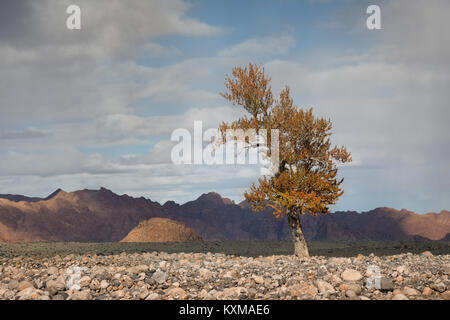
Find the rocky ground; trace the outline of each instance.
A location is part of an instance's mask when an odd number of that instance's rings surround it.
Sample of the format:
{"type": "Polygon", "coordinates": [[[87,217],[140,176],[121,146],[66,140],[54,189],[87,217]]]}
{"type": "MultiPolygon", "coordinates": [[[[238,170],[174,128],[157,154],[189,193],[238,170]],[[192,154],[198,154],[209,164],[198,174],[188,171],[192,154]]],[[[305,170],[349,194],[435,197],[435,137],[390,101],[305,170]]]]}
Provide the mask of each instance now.
{"type": "Polygon", "coordinates": [[[408,253],[388,256],[358,255],[351,258],[316,256],[306,259],[299,259],[289,255],[276,255],[256,257],[235,256],[218,253],[125,253],[113,255],[58,255],[51,257],[0,257],[0,299],[80,300],[101,299],[274,299],[344,299],[376,300],[385,299],[395,300],[450,299],[450,255],[435,255],[427,251],[420,254],[408,253]]]}

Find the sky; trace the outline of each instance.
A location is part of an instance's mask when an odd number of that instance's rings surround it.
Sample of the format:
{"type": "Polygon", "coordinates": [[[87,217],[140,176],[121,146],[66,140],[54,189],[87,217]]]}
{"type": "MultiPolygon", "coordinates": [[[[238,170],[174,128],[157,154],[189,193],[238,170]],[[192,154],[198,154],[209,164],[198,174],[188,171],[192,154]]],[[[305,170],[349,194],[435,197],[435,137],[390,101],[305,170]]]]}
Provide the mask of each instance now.
{"type": "Polygon", "coordinates": [[[223,121],[232,121],[243,114],[241,109],[229,103],[218,94],[224,91],[225,76],[236,66],[245,66],[250,62],[262,65],[271,78],[275,96],[286,85],[290,86],[295,105],[300,108],[312,107],[315,115],[330,118],[333,123],[333,143],[346,146],[353,156],[353,163],[339,169],[345,192],[333,210],[365,211],[384,206],[424,213],[450,209],[450,128],[450,25],[448,21],[449,0],[371,0],[276,0],[272,1],[134,0],[59,0],[0,0],[0,192],[44,197],[59,187],[67,191],[105,187],[117,193],[149,198],[162,203],[170,199],[182,203],[195,199],[203,193],[214,191],[239,202],[250,185],[261,176],[258,165],[176,165],[171,162],[171,133],[177,128],[192,130],[194,121],[203,121],[204,129],[215,128],[223,121]],[[71,3],[81,7],[81,30],[68,30],[66,9],[71,3]],[[381,8],[381,30],[370,30],[366,27],[367,7],[374,4],[381,8]]]}

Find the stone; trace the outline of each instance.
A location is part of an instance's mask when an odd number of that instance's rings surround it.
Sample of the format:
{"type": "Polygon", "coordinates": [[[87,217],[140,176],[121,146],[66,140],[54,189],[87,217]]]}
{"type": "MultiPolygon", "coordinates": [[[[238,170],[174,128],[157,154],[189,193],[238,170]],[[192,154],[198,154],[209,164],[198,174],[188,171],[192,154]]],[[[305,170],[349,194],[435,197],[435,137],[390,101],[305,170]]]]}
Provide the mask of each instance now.
{"type": "Polygon", "coordinates": [[[388,278],[384,277],[381,277],[380,280],[380,286],[379,290],[383,292],[390,291],[392,291],[394,288],[394,284],[392,280],[388,278]]]}
{"type": "Polygon", "coordinates": [[[416,289],[408,287],[406,287],[402,290],[404,295],[410,296],[414,296],[419,295],[419,293],[416,289]]]}
{"type": "Polygon", "coordinates": [[[356,295],[360,295],[362,290],[361,291],[361,286],[355,283],[347,283],[346,285],[346,289],[355,292],[356,295]]]}
{"type": "Polygon", "coordinates": [[[322,294],[334,294],[336,291],[333,286],[329,283],[325,281],[319,279],[315,283],[317,287],[319,292],[322,294]]]}
{"type": "Polygon", "coordinates": [[[124,297],[125,295],[125,291],[120,289],[121,290],[119,290],[112,292],[112,296],[116,299],[120,299],[124,297]]]}
{"type": "Polygon", "coordinates": [[[168,296],[174,299],[178,299],[181,300],[186,299],[187,296],[186,291],[181,288],[177,287],[170,289],[167,292],[167,296],[168,296]]]}
{"type": "Polygon", "coordinates": [[[143,300],[144,299],[149,296],[150,292],[147,290],[146,289],[142,290],[139,294],[139,299],[143,300]]]}
{"type": "Polygon", "coordinates": [[[149,269],[150,268],[146,265],[139,265],[127,269],[127,272],[130,273],[137,274],[148,271],[149,269]]]}
{"type": "Polygon", "coordinates": [[[57,280],[48,280],[46,283],[46,290],[50,293],[48,294],[53,295],[60,291],[64,291],[66,289],[66,285],[64,282],[57,280]]]}
{"type": "Polygon", "coordinates": [[[424,251],[423,253],[422,251],[422,256],[427,257],[431,257],[434,255],[429,251],[424,251]]]}
{"type": "Polygon", "coordinates": [[[433,283],[432,288],[435,290],[441,293],[445,292],[446,290],[446,286],[443,282],[439,282],[434,284],[433,283]]]}
{"type": "Polygon", "coordinates": [[[402,265],[400,267],[399,265],[396,269],[396,270],[399,274],[403,274],[407,275],[409,272],[408,268],[406,266],[402,265]]]}
{"type": "Polygon", "coordinates": [[[212,277],[212,272],[209,270],[205,268],[201,268],[200,270],[199,268],[199,275],[204,278],[208,279],[208,278],[212,277]]]}
{"type": "Polygon", "coordinates": [[[356,293],[355,292],[351,290],[347,290],[345,293],[347,297],[352,298],[356,297],[356,293]]]}
{"type": "Polygon", "coordinates": [[[156,281],[157,283],[161,284],[165,283],[168,277],[166,272],[161,271],[157,271],[152,275],[152,279],[156,281]]]}
{"type": "Polygon", "coordinates": [[[288,288],[288,293],[292,296],[296,297],[304,295],[314,296],[318,294],[318,290],[315,286],[305,283],[299,283],[288,288]]]}
{"type": "Polygon", "coordinates": [[[343,273],[342,271],[341,278],[345,281],[357,281],[361,279],[362,279],[362,275],[359,271],[352,269],[346,269],[343,273]]]}
{"type": "Polygon", "coordinates": [[[445,300],[450,300],[450,291],[444,291],[446,292],[442,293],[442,298],[445,300]]]}
{"type": "Polygon", "coordinates": [[[33,283],[32,283],[28,281],[22,281],[18,284],[17,289],[19,291],[21,291],[27,288],[34,288],[34,287],[33,283]]]}
{"type": "Polygon", "coordinates": [[[256,284],[263,284],[264,282],[264,278],[260,276],[254,275],[252,277],[256,284]]]}
{"type": "Polygon", "coordinates": [[[91,282],[91,278],[88,276],[83,276],[82,278],[81,276],[80,282],[80,286],[83,287],[88,287],[91,282]]]}
{"type": "Polygon", "coordinates": [[[9,282],[7,286],[8,289],[12,290],[16,290],[19,284],[20,283],[16,280],[13,280],[9,281],[9,282]]]}
{"type": "Polygon", "coordinates": [[[397,294],[393,296],[392,300],[409,300],[408,297],[407,297],[403,294],[397,294]]]}
{"type": "Polygon", "coordinates": [[[57,294],[52,297],[51,299],[54,300],[66,300],[68,296],[69,295],[65,294],[61,293],[62,294],[57,294]]]}
{"type": "Polygon", "coordinates": [[[334,274],[331,277],[331,282],[335,285],[336,285],[342,282],[342,279],[338,276],[334,274]]]}
{"type": "Polygon", "coordinates": [[[423,290],[422,295],[427,296],[428,296],[432,295],[433,291],[431,288],[427,287],[426,286],[423,290]]]}
{"type": "Polygon", "coordinates": [[[91,299],[91,295],[89,291],[87,290],[81,290],[83,291],[78,291],[74,292],[70,297],[70,300],[89,300],[91,299]]]}
{"type": "Polygon", "coordinates": [[[17,295],[20,301],[21,300],[30,300],[33,296],[35,293],[35,289],[30,287],[28,287],[20,291],[17,295]]]}
{"type": "Polygon", "coordinates": [[[145,299],[146,300],[158,300],[160,299],[160,295],[156,293],[152,293],[148,295],[145,299]]]}
{"type": "Polygon", "coordinates": [[[51,275],[55,275],[59,274],[59,269],[55,267],[49,267],[46,272],[47,272],[47,274],[51,275]]]}
{"type": "Polygon", "coordinates": [[[110,285],[108,281],[104,280],[103,279],[100,283],[100,289],[107,289],[109,285],[110,285]]]}
{"type": "Polygon", "coordinates": [[[223,298],[238,298],[241,294],[245,294],[247,293],[247,289],[243,287],[233,287],[229,288],[226,288],[222,293],[223,298]]]}

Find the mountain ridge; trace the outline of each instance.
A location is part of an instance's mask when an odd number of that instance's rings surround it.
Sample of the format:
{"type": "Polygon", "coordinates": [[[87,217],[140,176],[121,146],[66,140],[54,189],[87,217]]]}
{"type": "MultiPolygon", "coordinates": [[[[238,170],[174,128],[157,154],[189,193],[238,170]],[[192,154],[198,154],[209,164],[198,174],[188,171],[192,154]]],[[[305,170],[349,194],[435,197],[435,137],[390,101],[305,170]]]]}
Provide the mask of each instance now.
{"type": "MultiPolygon", "coordinates": [[[[124,194],[120,196],[103,187],[97,190],[86,189],[70,192],[58,189],[46,198],[35,198],[17,195],[0,195],[0,241],[9,242],[32,241],[68,241],[91,242],[120,241],[141,222],[153,218],[166,218],[181,222],[195,231],[205,240],[284,240],[290,238],[290,230],[284,218],[276,219],[268,208],[261,212],[252,212],[245,201],[237,203],[214,192],[203,194],[196,199],[179,205],[173,201],[167,201],[162,205],[144,197],[136,198],[124,194]]],[[[343,241],[348,240],[390,240],[394,241],[426,239],[447,241],[450,230],[450,212],[446,210],[436,213],[418,214],[405,209],[398,210],[386,207],[380,207],[360,213],[355,211],[338,211],[334,213],[315,217],[307,215],[301,217],[305,237],[309,240],[343,241]]]]}

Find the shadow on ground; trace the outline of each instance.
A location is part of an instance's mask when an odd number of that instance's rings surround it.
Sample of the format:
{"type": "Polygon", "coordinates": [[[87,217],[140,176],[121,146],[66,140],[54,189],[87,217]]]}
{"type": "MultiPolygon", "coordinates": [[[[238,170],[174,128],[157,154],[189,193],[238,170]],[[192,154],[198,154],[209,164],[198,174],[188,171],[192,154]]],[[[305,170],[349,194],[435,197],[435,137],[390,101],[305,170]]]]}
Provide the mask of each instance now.
{"type": "MultiPolygon", "coordinates": [[[[289,255],[293,253],[293,244],[289,241],[206,241],[202,242],[186,242],[152,243],[55,243],[43,242],[35,243],[0,243],[0,257],[12,258],[18,256],[41,257],[52,257],[56,255],[64,256],[69,254],[112,255],[124,252],[128,253],[161,252],[176,253],[181,252],[210,253],[221,253],[231,255],[256,256],[281,255],[289,255]]],[[[378,256],[387,255],[392,255],[410,252],[415,254],[430,250],[434,255],[445,254],[450,254],[450,242],[367,242],[318,242],[312,241],[308,243],[311,255],[322,256],[348,257],[360,254],[367,255],[373,253],[378,256]]]]}

